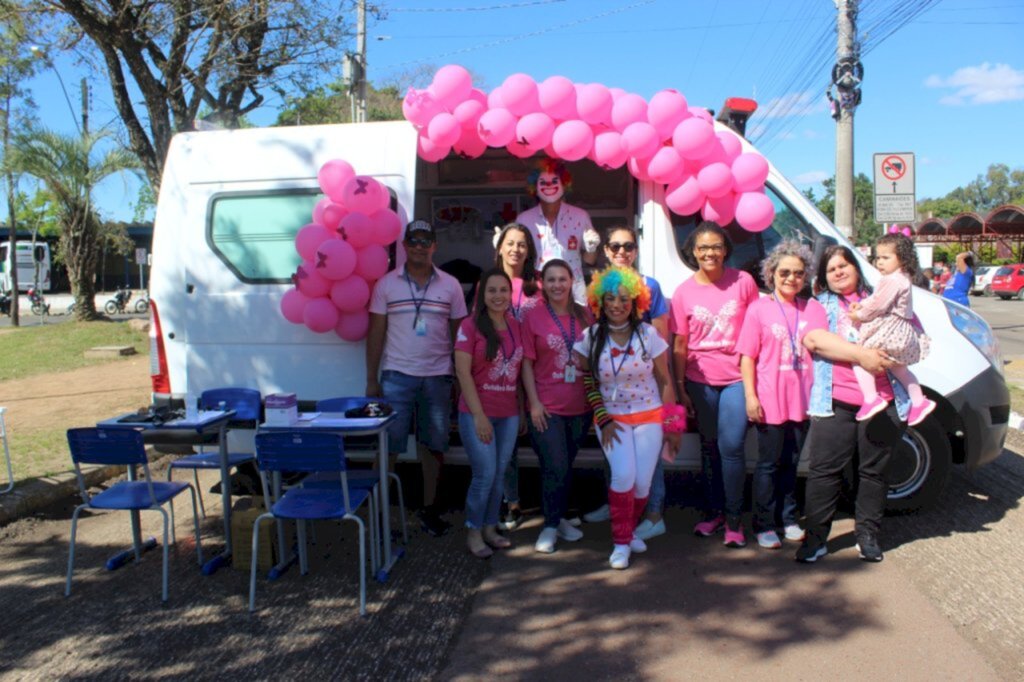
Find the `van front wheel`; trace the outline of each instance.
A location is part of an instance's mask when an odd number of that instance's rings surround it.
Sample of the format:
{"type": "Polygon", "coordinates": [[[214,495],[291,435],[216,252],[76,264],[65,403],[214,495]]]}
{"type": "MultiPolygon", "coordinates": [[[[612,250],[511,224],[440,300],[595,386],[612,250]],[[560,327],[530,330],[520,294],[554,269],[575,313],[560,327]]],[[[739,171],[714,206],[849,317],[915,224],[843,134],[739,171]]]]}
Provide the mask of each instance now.
{"type": "Polygon", "coordinates": [[[927,508],[935,504],[946,484],[951,469],[952,453],[948,437],[932,415],[919,425],[906,429],[900,442],[895,445],[886,474],[889,486],[887,510],[897,512],[909,512],[927,508]]]}

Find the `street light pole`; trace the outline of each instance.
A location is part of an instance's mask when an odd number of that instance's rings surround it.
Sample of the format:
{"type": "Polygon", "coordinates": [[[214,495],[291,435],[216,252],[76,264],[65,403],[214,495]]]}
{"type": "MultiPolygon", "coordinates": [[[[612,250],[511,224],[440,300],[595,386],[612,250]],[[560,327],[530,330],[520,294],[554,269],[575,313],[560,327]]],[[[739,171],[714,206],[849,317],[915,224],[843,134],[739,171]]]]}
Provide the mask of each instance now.
{"type": "Polygon", "coordinates": [[[367,70],[366,21],[366,0],[359,0],[357,17],[358,21],[357,46],[359,65],[358,74],[359,74],[357,90],[358,106],[358,122],[367,122],[367,83],[366,78],[367,70]]]}

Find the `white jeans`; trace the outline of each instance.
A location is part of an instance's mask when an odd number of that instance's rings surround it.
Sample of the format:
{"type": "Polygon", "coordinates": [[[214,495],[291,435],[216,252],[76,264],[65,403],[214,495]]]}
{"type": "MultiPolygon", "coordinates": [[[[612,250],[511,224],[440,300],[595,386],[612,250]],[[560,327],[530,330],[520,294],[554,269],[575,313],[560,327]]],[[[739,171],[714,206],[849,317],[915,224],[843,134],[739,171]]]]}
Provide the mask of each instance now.
{"type": "Polygon", "coordinates": [[[639,500],[648,497],[654,472],[663,442],[663,429],[661,423],[648,423],[632,426],[619,423],[619,441],[604,451],[611,470],[610,489],[616,492],[627,492],[632,489],[639,500]]]}

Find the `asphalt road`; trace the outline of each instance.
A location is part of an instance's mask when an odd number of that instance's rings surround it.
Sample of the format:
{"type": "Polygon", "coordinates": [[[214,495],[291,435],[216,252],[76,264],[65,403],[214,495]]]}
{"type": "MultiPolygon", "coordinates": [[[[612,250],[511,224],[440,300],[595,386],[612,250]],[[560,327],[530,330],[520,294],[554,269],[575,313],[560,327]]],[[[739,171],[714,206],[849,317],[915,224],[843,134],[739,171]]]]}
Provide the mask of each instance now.
{"type": "Polygon", "coordinates": [[[1024,359],[1024,302],[1014,299],[1004,301],[996,297],[985,297],[977,296],[971,298],[971,306],[973,310],[981,315],[993,329],[999,341],[1001,350],[1005,360],[1018,359],[1024,359]]]}

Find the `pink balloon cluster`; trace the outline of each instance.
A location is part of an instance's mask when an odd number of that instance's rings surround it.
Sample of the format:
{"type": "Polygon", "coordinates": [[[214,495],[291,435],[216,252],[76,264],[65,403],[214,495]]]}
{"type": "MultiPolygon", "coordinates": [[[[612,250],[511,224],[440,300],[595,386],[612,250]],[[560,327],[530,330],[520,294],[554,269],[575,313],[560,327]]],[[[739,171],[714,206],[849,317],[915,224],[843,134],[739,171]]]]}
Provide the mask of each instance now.
{"type": "Polygon", "coordinates": [[[752,233],[766,229],[774,220],[774,206],[763,190],[769,166],[761,154],[743,151],[740,139],[729,130],[716,131],[709,111],[689,105],[683,94],[669,88],[656,93],[649,102],[639,95],[595,83],[578,84],[562,76],[553,76],[539,83],[526,74],[513,74],[489,94],[473,87],[471,74],[458,64],[440,68],[425,90],[410,89],[403,100],[403,114],[419,130],[418,153],[427,162],[437,162],[453,151],[464,158],[477,158],[489,147],[503,147],[514,156],[525,159],[541,151],[552,158],[574,161],[588,158],[607,171],[625,166],[636,179],[667,185],[666,204],[675,214],[686,215],[700,212],[704,218],[725,224],[734,220],[752,233]]]}
{"type": "Polygon", "coordinates": [[[326,196],[314,208],[311,222],[300,229],[295,238],[295,248],[303,260],[293,277],[294,287],[286,292],[279,305],[283,316],[292,323],[301,324],[318,333],[334,332],[345,341],[358,341],[366,337],[369,321],[368,304],[373,283],[389,268],[387,246],[399,239],[402,228],[400,217],[389,208],[390,196],[386,187],[372,177],[357,175],[350,164],[340,159],[326,162],[318,172],[319,185],[326,196]]]}

